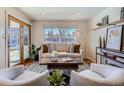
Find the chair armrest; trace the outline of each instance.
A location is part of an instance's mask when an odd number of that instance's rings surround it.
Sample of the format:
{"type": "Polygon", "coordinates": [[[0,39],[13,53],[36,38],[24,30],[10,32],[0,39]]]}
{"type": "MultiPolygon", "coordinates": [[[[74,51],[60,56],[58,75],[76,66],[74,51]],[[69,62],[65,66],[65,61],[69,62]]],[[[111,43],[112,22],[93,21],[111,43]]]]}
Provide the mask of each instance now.
{"type": "Polygon", "coordinates": [[[24,72],[24,66],[22,65],[18,65],[20,66],[17,66],[5,69],[0,70],[0,77],[7,79],[13,80],[14,79],[18,76],[24,72]]]}
{"type": "Polygon", "coordinates": [[[80,73],[78,73],[74,71],[72,71],[71,74],[70,85],[73,86],[91,86],[104,85],[109,85],[106,83],[104,83],[104,80],[100,78],[92,77],[93,78],[86,76],[88,77],[78,74],[80,73]]]}

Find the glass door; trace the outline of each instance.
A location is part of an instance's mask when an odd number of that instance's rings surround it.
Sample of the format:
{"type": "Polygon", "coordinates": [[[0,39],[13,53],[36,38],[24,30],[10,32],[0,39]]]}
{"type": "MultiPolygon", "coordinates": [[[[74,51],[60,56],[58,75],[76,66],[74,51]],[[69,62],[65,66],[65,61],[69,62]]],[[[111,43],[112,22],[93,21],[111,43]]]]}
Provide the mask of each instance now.
{"type": "Polygon", "coordinates": [[[9,62],[10,62],[9,66],[12,66],[18,64],[20,61],[20,24],[19,23],[12,20],[10,20],[9,31],[9,39],[8,43],[9,49],[9,62]]]}
{"type": "Polygon", "coordinates": [[[28,58],[28,54],[30,51],[30,46],[31,40],[30,42],[31,38],[30,40],[31,36],[31,26],[24,22],[16,18],[9,15],[9,33],[8,37],[9,35],[8,39],[9,37],[8,42],[8,57],[9,55],[8,59],[8,63],[9,65],[7,66],[13,66],[18,64],[22,64],[25,63],[27,58],[28,58]]]}
{"type": "Polygon", "coordinates": [[[23,38],[24,46],[23,44],[24,48],[24,52],[23,57],[25,61],[27,59],[29,54],[30,49],[29,45],[30,47],[30,27],[25,25],[23,27],[23,38]]]}

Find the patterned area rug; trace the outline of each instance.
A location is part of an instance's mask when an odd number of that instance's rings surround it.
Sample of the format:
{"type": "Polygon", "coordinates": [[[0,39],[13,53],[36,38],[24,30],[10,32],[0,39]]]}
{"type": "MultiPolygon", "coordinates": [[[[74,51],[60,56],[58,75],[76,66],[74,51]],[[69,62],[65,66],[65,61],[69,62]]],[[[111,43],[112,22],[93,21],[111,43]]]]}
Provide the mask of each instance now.
{"type": "MultiPolygon", "coordinates": [[[[38,73],[41,73],[45,71],[46,69],[47,71],[47,66],[45,65],[39,65],[39,63],[37,62],[33,62],[32,64],[28,65],[25,67],[25,71],[30,71],[38,73]]],[[[88,69],[89,69],[89,67],[86,63],[85,65],[79,65],[79,67],[78,72],[88,69]]],[[[67,71],[66,70],[66,72],[67,72],[67,71]]]]}

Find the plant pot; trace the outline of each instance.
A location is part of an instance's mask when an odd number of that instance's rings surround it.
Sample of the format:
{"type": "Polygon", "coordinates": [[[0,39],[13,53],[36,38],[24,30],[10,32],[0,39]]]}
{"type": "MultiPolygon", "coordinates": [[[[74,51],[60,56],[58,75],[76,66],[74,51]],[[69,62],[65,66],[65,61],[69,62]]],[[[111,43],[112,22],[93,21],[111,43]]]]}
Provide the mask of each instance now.
{"type": "Polygon", "coordinates": [[[34,57],[34,61],[39,61],[39,55],[35,55],[34,57]]]}

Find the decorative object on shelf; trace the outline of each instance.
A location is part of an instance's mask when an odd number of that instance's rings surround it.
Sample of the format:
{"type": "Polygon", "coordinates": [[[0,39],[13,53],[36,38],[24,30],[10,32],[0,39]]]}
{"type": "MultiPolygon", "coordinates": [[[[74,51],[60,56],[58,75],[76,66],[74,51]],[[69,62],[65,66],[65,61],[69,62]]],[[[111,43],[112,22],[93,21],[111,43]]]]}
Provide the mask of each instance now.
{"type": "Polygon", "coordinates": [[[124,19],[124,7],[121,8],[120,20],[124,19]]]}
{"type": "Polygon", "coordinates": [[[99,46],[101,49],[102,45],[102,40],[100,35],[99,37],[99,46]]]}
{"type": "Polygon", "coordinates": [[[121,19],[114,21],[106,25],[104,25],[91,29],[93,31],[98,30],[104,28],[106,28],[107,26],[107,28],[111,26],[113,26],[119,24],[124,23],[124,19],[120,20],[121,19]]]}
{"type": "Polygon", "coordinates": [[[109,28],[107,32],[107,43],[106,48],[115,49],[116,50],[120,50],[121,49],[121,45],[122,33],[122,27],[124,26],[114,26],[116,27],[109,28]]]}
{"type": "Polygon", "coordinates": [[[107,25],[109,22],[109,16],[107,15],[103,17],[102,20],[102,25],[107,25]]]}
{"type": "Polygon", "coordinates": [[[51,86],[59,86],[66,85],[64,81],[65,79],[65,77],[63,77],[59,69],[55,69],[57,70],[53,70],[47,78],[47,79],[49,82],[51,86]]]}
{"type": "Polygon", "coordinates": [[[108,57],[111,59],[116,59],[116,56],[111,54],[107,54],[107,58],[108,57]]]}
{"type": "Polygon", "coordinates": [[[103,37],[102,47],[105,48],[106,44],[105,39],[105,37],[103,37]]]}
{"type": "Polygon", "coordinates": [[[35,61],[39,61],[39,52],[41,48],[41,46],[37,48],[36,49],[35,45],[32,44],[31,51],[30,53],[29,51],[29,57],[27,58],[32,59],[35,61]]]}
{"type": "Polygon", "coordinates": [[[102,26],[102,23],[98,23],[95,25],[99,26],[102,26]]]}

